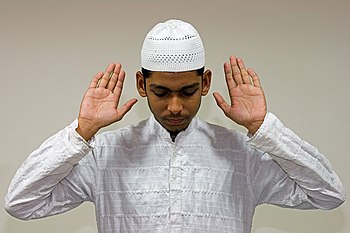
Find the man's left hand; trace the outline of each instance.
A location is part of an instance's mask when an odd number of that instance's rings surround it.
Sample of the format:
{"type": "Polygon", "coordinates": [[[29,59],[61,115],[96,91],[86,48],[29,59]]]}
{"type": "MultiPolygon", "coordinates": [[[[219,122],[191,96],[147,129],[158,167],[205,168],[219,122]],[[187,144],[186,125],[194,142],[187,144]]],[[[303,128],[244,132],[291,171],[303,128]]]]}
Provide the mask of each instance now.
{"type": "Polygon", "coordinates": [[[213,93],[215,99],[217,104],[223,111],[226,116],[235,122],[247,128],[251,134],[254,134],[259,128],[263,122],[267,112],[266,99],[257,74],[251,69],[246,69],[243,60],[234,56],[230,56],[230,62],[224,62],[224,68],[225,76],[231,102],[230,106],[218,92],[213,93]]]}

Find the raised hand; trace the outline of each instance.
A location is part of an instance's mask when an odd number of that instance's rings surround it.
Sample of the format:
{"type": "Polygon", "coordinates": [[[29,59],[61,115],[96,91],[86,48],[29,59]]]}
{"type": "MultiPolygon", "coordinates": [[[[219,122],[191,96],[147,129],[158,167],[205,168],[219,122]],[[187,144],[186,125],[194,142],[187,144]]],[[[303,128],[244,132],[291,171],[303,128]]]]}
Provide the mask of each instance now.
{"type": "Polygon", "coordinates": [[[100,129],[122,119],[124,115],[128,112],[137,101],[135,98],[128,100],[125,104],[118,108],[119,103],[125,77],[125,73],[122,69],[121,64],[115,64],[113,63],[108,65],[104,73],[102,72],[95,75],[91,82],[89,87],[84,96],[81,105],[78,120],[78,126],[76,130],[85,140],[89,140],[100,129]]]}
{"type": "Polygon", "coordinates": [[[223,111],[226,116],[235,122],[247,128],[252,135],[259,129],[264,119],[267,112],[266,102],[264,93],[261,87],[260,81],[256,73],[251,69],[246,69],[242,59],[237,58],[234,56],[230,56],[230,63],[226,62],[224,64],[224,68],[225,76],[230,98],[231,104],[229,105],[220,94],[216,92],[213,94],[217,104],[223,111]]]}

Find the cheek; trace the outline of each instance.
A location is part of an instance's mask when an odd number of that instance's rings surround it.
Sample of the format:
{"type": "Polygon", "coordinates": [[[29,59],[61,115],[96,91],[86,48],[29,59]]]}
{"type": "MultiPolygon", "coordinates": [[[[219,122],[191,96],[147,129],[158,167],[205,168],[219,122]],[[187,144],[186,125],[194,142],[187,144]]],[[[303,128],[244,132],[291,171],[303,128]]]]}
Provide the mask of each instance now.
{"type": "Polygon", "coordinates": [[[193,106],[194,111],[196,111],[196,113],[199,109],[201,104],[201,97],[199,97],[196,101],[196,102],[193,106]]]}
{"type": "Polygon", "coordinates": [[[184,105],[191,109],[197,107],[199,105],[200,101],[200,99],[195,98],[197,99],[193,99],[186,101],[185,101],[184,105]]]}
{"type": "Polygon", "coordinates": [[[183,103],[184,112],[187,114],[194,115],[197,113],[201,103],[201,97],[196,96],[196,97],[189,98],[184,100],[183,103]]]}
{"type": "Polygon", "coordinates": [[[193,107],[199,105],[201,101],[201,95],[194,95],[196,96],[192,96],[192,97],[187,99],[186,101],[185,99],[185,104],[187,104],[193,106],[193,107]]]}
{"type": "Polygon", "coordinates": [[[167,107],[167,102],[163,100],[160,100],[157,98],[148,97],[148,102],[150,109],[151,107],[152,112],[156,113],[160,113],[166,109],[167,107]]]}

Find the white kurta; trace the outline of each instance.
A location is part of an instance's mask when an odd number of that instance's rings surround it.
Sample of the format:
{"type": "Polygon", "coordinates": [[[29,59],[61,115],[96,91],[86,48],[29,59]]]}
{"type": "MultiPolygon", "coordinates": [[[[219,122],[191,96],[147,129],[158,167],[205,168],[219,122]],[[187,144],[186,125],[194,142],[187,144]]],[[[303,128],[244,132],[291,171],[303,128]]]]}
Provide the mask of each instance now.
{"type": "Polygon", "coordinates": [[[330,209],[339,206],[345,199],[345,191],[339,179],[324,156],[319,153],[317,149],[302,140],[286,127],[272,114],[268,113],[263,124],[255,135],[250,138],[241,133],[208,123],[194,118],[188,128],[177,136],[174,143],[171,139],[169,133],[152,117],[134,126],[125,127],[121,129],[100,134],[87,143],[74,131],[77,125],[76,121],[47,140],[27,158],[17,172],[9,188],[5,203],[7,211],[14,216],[23,219],[39,218],[64,212],[76,207],[84,201],[92,201],[95,205],[98,230],[102,233],[131,232],[153,233],[158,232],[223,232],[246,233],[250,232],[255,207],[263,202],[286,207],[305,209],[310,208],[330,209]]]}

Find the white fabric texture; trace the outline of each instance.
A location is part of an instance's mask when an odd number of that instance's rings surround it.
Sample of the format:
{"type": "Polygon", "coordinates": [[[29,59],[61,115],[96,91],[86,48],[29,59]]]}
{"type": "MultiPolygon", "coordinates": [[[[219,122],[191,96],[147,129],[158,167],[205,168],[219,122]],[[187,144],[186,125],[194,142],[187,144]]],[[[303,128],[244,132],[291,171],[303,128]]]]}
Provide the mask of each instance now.
{"type": "Polygon", "coordinates": [[[146,69],[152,71],[176,72],[191,71],[204,67],[205,63],[205,50],[200,36],[195,28],[191,24],[178,20],[172,19],[154,26],[146,36],[141,51],[141,66],[146,69]]]}
{"type": "Polygon", "coordinates": [[[23,219],[34,219],[57,214],[70,210],[85,201],[92,201],[95,205],[98,231],[102,233],[131,232],[151,233],[160,232],[224,232],[246,233],[250,232],[255,207],[260,204],[269,203],[284,207],[307,209],[311,208],[330,209],[337,207],[345,200],[345,191],[339,179],[324,156],[315,148],[302,140],[280,122],[272,113],[268,113],[263,124],[255,135],[250,138],[238,132],[208,123],[195,118],[186,130],[180,133],[173,143],[169,134],[153,117],[138,124],[98,135],[88,144],[74,131],[77,125],[76,121],[50,138],[29,156],[17,172],[9,188],[5,203],[7,211],[14,216],[23,219]]]}

